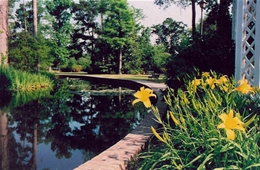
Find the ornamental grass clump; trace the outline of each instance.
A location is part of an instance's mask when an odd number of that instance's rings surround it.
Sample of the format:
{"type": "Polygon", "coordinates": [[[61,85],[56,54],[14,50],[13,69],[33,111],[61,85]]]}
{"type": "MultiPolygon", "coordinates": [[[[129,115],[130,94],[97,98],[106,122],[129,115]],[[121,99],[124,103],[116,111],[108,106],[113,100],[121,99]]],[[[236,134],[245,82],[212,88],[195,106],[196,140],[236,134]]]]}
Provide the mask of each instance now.
{"type": "Polygon", "coordinates": [[[138,169],[171,169],[214,169],[218,170],[223,169],[260,169],[260,165],[259,140],[260,136],[259,129],[259,97],[260,92],[258,87],[253,87],[249,85],[247,80],[242,80],[236,83],[233,78],[229,78],[224,75],[218,75],[213,72],[205,72],[186,84],[186,90],[179,89],[175,90],[169,88],[167,95],[163,96],[168,106],[168,109],[165,118],[161,118],[160,114],[155,106],[151,105],[156,121],[160,124],[160,128],[156,129],[151,126],[151,130],[158,142],[154,141],[155,145],[148,147],[147,151],[143,152],[138,155],[138,169]]]}
{"type": "Polygon", "coordinates": [[[0,79],[1,81],[0,86],[0,90],[7,90],[23,92],[28,92],[32,91],[48,89],[52,89],[53,85],[53,81],[45,74],[39,74],[41,73],[35,74],[37,73],[31,73],[23,71],[15,70],[14,68],[10,67],[1,66],[0,69],[0,79]]]}

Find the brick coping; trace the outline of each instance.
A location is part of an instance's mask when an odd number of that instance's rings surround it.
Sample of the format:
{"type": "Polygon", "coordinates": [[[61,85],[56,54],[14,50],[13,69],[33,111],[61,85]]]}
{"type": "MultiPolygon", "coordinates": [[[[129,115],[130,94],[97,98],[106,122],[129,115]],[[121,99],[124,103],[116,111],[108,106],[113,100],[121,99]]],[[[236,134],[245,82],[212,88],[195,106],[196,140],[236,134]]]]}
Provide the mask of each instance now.
{"type": "MultiPolygon", "coordinates": [[[[150,138],[152,136],[151,127],[158,128],[158,123],[154,120],[154,116],[151,110],[148,113],[136,128],[134,129],[122,139],[112,146],[98,155],[84,163],[75,168],[74,170],[126,170],[128,164],[133,158],[136,155],[142,151],[150,138]]],[[[162,91],[166,89],[166,85],[164,84],[147,81],[131,80],[126,80],[122,80],[136,86],[137,85],[139,89],[141,86],[145,86],[151,88],[157,96],[156,106],[162,116],[166,111],[166,105],[163,101],[163,96],[162,91]]],[[[84,75],[85,76],[79,75],[58,75],[61,77],[67,76],[68,77],[78,77],[82,78],[89,77],[93,78],[92,76],[84,75]]],[[[101,77],[94,77],[100,79],[104,79],[101,77]]],[[[112,79],[117,81],[120,79],[112,79]]]]}

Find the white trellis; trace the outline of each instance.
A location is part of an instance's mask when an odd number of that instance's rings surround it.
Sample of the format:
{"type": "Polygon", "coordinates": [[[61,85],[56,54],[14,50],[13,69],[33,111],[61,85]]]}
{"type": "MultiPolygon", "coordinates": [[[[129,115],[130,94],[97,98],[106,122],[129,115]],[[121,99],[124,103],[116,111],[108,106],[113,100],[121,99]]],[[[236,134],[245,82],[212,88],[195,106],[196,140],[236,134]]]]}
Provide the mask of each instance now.
{"type": "Polygon", "coordinates": [[[233,0],[233,38],[235,41],[236,46],[235,47],[235,77],[236,81],[243,79],[247,79],[251,85],[260,86],[260,0],[233,0]]]}

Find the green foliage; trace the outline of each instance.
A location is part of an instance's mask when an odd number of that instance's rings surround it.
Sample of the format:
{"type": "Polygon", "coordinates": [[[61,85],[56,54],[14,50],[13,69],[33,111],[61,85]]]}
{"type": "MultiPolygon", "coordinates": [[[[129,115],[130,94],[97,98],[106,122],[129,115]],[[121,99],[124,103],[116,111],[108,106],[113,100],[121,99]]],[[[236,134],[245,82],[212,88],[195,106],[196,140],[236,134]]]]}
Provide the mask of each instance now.
{"type": "Polygon", "coordinates": [[[71,72],[74,71],[72,72],[77,72],[88,69],[91,63],[90,59],[83,57],[82,57],[77,60],[74,58],[69,58],[68,63],[67,63],[63,65],[62,66],[62,70],[63,70],[67,71],[66,70],[71,72]]]}
{"type": "Polygon", "coordinates": [[[2,94],[2,91],[8,90],[10,88],[11,84],[11,78],[12,77],[8,76],[8,72],[6,68],[2,65],[0,67],[0,90],[2,94]]]}
{"type": "Polygon", "coordinates": [[[206,71],[213,70],[220,74],[225,74],[231,77],[234,73],[235,65],[235,51],[234,44],[231,33],[232,29],[231,15],[229,9],[231,1],[207,1],[208,6],[207,7],[209,11],[203,22],[204,27],[203,35],[191,41],[188,33],[186,37],[183,33],[181,38],[182,42],[180,44],[182,48],[169,61],[166,67],[167,73],[167,85],[173,88],[178,88],[184,85],[183,81],[186,75],[186,74],[190,75],[195,73],[193,68],[197,68],[201,71],[206,71]]]}
{"type": "Polygon", "coordinates": [[[33,73],[19,71],[11,67],[1,67],[0,72],[0,76],[3,81],[4,82],[0,84],[1,85],[0,89],[5,90],[17,91],[21,92],[28,91],[32,91],[44,89],[51,89],[53,85],[53,84],[52,80],[48,77],[44,75],[38,74],[31,74],[33,73]]]}
{"type": "Polygon", "coordinates": [[[164,45],[161,44],[157,45],[153,45],[150,43],[150,39],[151,29],[147,27],[148,28],[140,28],[141,36],[137,36],[133,39],[136,40],[130,43],[132,44],[129,44],[128,49],[125,54],[125,59],[123,67],[125,71],[123,72],[128,73],[145,73],[148,71],[152,70],[159,73],[165,72],[165,68],[169,58],[171,56],[167,51],[167,50],[164,45]]]}
{"type": "Polygon", "coordinates": [[[114,61],[118,64],[117,68],[122,69],[120,68],[119,68],[122,61],[120,58],[121,58],[123,53],[122,51],[125,47],[125,45],[131,43],[132,39],[130,38],[134,33],[136,23],[135,23],[133,11],[130,9],[126,0],[110,0],[108,1],[107,2],[107,10],[104,17],[105,17],[105,21],[102,28],[102,38],[106,43],[110,45],[113,50],[115,50],[115,54],[114,61]]]}
{"type": "Polygon", "coordinates": [[[94,46],[96,39],[96,35],[98,31],[98,21],[97,23],[98,11],[100,6],[99,1],[94,0],[90,0],[84,1],[80,0],[79,3],[74,3],[73,6],[72,11],[74,15],[73,14],[73,18],[75,21],[77,26],[74,29],[74,31],[72,35],[72,43],[69,48],[69,49],[74,51],[71,55],[70,57],[75,57],[73,58],[78,59],[87,53],[91,54],[93,58],[94,48],[95,50],[94,46]]]}
{"type": "Polygon", "coordinates": [[[70,58],[69,60],[68,67],[70,70],[71,72],[73,69],[76,65],[76,59],[74,58],[70,58]]]}
{"type": "Polygon", "coordinates": [[[33,18],[31,5],[31,2],[20,3],[20,7],[16,9],[17,18],[9,22],[11,27],[9,41],[11,60],[11,65],[16,68],[27,71],[34,72],[38,70],[47,70],[48,67],[53,66],[62,71],[71,71],[73,66],[75,71],[81,70],[93,73],[113,73],[118,72],[119,64],[119,57],[122,57],[122,72],[129,73],[139,74],[156,67],[152,58],[153,48],[150,42],[150,37],[151,31],[147,30],[145,34],[140,33],[144,28],[139,22],[146,17],[140,9],[131,8],[126,0],[112,0],[106,1],[102,0],[98,1],[92,0],[82,0],[75,2],[68,0],[57,0],[53,1],[47,0],[37,0],[38,10],[38,32],[37,41],[31,38],[33,18]],[[76,60],[73,65],[69,58],[75,58],[76,60]],[[22,29],[22,33],[18,32],[22,29]]]}
{"type": "Polygon", "coordinates": [[[19,70],[31,72],[36,72],[39,70],[38,69],[46,71],[52,62],[52,58],[50,57],[49,56],[49,48],[47,45],[46,40],[42,37],[38,36],[40,37],[35,38],[28,32],[22,31],[24,32],[18,33],[9,41],[9,65],[19,70]]]}
{"type": "Polygon", "coordinates": [[[175,21],[171,18],[166,18],[163,22],[162,24],[159,24],[152,27],[153,31],[151,32],[159,36],[158,37],[156,40],[157,45],[158,44],[162,44],[166,47],[167,51],[173,55],[174,55],[180,51],[181,47],[180,48],[181,38],[180,34],[181,35],[186,33],[185,28],[188,26],[181,22],[177,22],[175,21]]]}
{"type": "MultiPolygon", "coordinates": [[[[28,35],[24,36],[17,32],[21,30],[30,34],[32,30],[33,17],[32,13],[31,2],[22,3],[16,11],[17,18],[9,21],[11,28],[10,33],[9,54],[11,54],[11,65],[16,68],[28,71],[45,70],[50,66],[61,67],[63,71],[69,71],[73,70],[69,58],[74,58],[77,60],[74,70],[83,70],[92,73],[114,73],[118,71],[120,61],[122,61],[122,69],[123,73],[132,73],[137,74],[146,72],[152,70],[159,72],[167,72],[167,84],[171,87],[178,87],[183,83],[178,80],[183,80],[184,74],[193,72],[192,68],[196,67],[203,71],[207,71],[211,69],[221,73],[229,75],[233,74],[234,66],[234,45],[231,39],[231,16],[228,10],[232,1],[207,1],[208,16],[204,20],[204,32],[202,37],[192,40],[191,31],[181,22],[176,22],[172,18],[168,18],[161,24],[155,25],[151,28],[145,28],[139,22],[146,17],[140,9],[131,8],[126,0],[82,0],[75,2],[68,0],[38,0],[38,26],[39,28],[37,40],[32,40],[28,35]],[[157,45],[152,45],[150,41],[151,34],[156,34],[158,37],[156,41],[157,45]]],[[[180,1],[170,0],[156,0],[155,4],[167,7],[171,3],[175,3],[181,6],[192,5],[185,0],[180,1]]]]}
{"type": "Polygon", "coordinates": [[[1,53],[0,56],[1,54],[0,60],[1,58],[0,65],[2,65],[7,64],[5,63],[7,60],[7,56],[1,53]]]}
{"type": "Polygon", "coordinates": [[[166,71],[166,66],[170,56],[171,56],[171,54],[167,53],[165,47],[162,45],[156,45],[154,46],[153,47],[153,53],[152,57],[154,66],[155,68],[152,70],[159,70],[156,72],[161,72],[165,73],[166,71]]]}
{"type": "Polygon", "coordinates": [[[142,57],[143,53],[142,54],[142,49],[141,45],[138,41],[138,39],[136,36],[136,41],[132,42],[131,43],[127,45],[127,49],[124,54],[123,63],[123,73],[126,74],[139,74],[144,72],[142,68],[142,64],[146,61],[143,61],[141,57],[142,57]]]}
{"type": "Polygon", "coordinates": [[[24,3],[21,3],[20,6],[21,7],[16,10],[16,16],[18,16],[15,22],[15,29],[23,29],[23,30],[32,32],[33,30],[33,14],[31,6],[32,6],[32,3],[28,4],[24,3]]]}
{"type": "Polygon", "coordinates": [[[72,28],[73,28],[70,22],[72,16],[71,11],[72,1],[68,0],[53,0],[55,1],[46,0],[45,4],[47,10],[49,14],[53,17],[51,25],[52,25],[53,32],[50,33],[51,39],[50,43],[51,49],[51,54],[55,59],[55,65],[64,64],[67,60],[70,54],[68,47],[71,41],[70,36],[71,31],[72,33],[72,28]]]}
{"type": "Polygon", "coordinates": [[[132,56],[134,60],[129,60],[128,62],[130,61],[137,66],[142,69],[143,73],[147,72],[149,70],[153,70],[154,65],[152,57],[153,53],[153,47],[151,43],[150,44],[150,39],[151,29],[147,27],[148,28],[144,28],[140,29],[141,36],[137,36],[135,41],[134,41],[133,45],[129,50],[129,55],[131,55],[132,56]]]}
{"type": "Polygon", "coordinates": [[[231,77],[234,73],[235,57],[234,44],[230,37],[224,37],[218,34],[216,34],[209,38],[202,41],[198,41],[197,43],[193,44],[184,50],[183,50],[176,56],[171,58],[167,64],[166,69],[167,67],[167,74],[168,80],[167,85],[173,88],[177,88],[183,85],[183,80],[186,74],[194,74],[194,69],[192,68],[196,68],[202,71],[206,71],[213,70],[220,74],[225,74],[231,77]]]}
{"type": "Polygon", "coordinates": [[[233,78],[219,75],[214,72],[209,73],[205,72],[187,83],[185,90],[180,89],[176,90],[169,88],[167,95],[165,97],[165,101],[168,107],[165,119],[161,118],[160,114],[156,108],[152,107],[156,121],[160,124],[160,128],[156,131],[152,129],[156,139],[159,139],[159,144],[149,148],[147,152],[140,153],[138,161],[139,169],[145,170],[146,169],[239,169],[258,169],[260,166],[259,138],[260,140],[259,125],[259,87],[252,88],[245,81],[240,82],[240,86],[236,87],[236,83],[233,78]],[[232,124],[228,119],[223,120],[220,115],[227,114],[233,109],[235,119],[245,123],[241,125],[245,128],[245,134],[238,124],[232,124]],[[235,140],[227,138],[227,132],[231,130],[235,133],[235,140]],[[221,129],[219,125],[224,122],[225,129],[221,129]]]}
{"type": "Polygon", "coordinates": [[[80,57],[78,60],[78,64],[81,66],[83,70],[89,70],[90,69],[91,61],[89,56],[85,57],[80,57]]]}
{"type": "MultiPolygon", "coordinates": [[[[20,4],[18,9],[17,7],[13,8],[16,9],[15,13],[15,17],[13,17],[13,13],[9,13],[9,19],[11,18],[14,20],[9,20],[9,24],[11,25],[11,30],[12,34],[20,32],[21,30],[24,31],[28,32],[33,33],[33,16],[32,1],[26,1],[28,2],[22,1],[24,2],[17,3],[20,4]]],[[[46,17],[45,8],[43,4],[43,1],[45,0],[37,0],[37,19],[39,24],[40,22],[40,26],[38,27],[38,31],[44,31],[41,26],[45,26],[46,22],[45,17],[46,17]]],[[[14,5],[14,3],[9,1],[10,6],[11,5],[14,5]]],[[[17,0],[11,0],[14,1],[19,1],[17,0]]],[[[13,10],[9,11],[12,12],[12,11],[13,10]]]]}
{"type": "MultiPolygon", "coordinates": [[[[189,73],[188,70],[193,67],[193,63],[189,63],[190,61],[186,61],[186,58],[182,57],[182,53],[186,52],[191,42],[191,37],[189,32],[185,29],[186,25],[181,22],[176,22],[170,18],[166,18],[162,24],[154,25],[152,28],[152,33],[157,35],[158,37],[156,41],[157,46],[155,46],[152,52],[154,69],[153,67],[152,70],[158,70],[164,73],[167,73],[168,80],[167,84],[171,87],[179,87],[180,82],[179,81],[179,76],[182,81],[182,74],[189,73]]],[[[188,56],[187,59],[188,60],[188,56]]]]}

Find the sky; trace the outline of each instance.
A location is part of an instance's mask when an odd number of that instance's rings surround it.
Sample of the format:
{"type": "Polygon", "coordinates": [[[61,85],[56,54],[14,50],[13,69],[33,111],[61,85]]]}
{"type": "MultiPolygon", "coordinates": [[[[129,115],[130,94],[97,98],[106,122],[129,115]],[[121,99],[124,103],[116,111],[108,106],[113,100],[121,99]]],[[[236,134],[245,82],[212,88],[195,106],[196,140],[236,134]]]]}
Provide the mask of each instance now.
{"type": "MultiPolygon", "coordinates": [[[[185,8],[187,9],[182,9],[173,4],[165,10],[162,6],[161,8],[157,5],[154,4],[154,0],[127,0],[129,4],[130,5],[143,10],[143,12],[147,17],[142,22],[143,26],[151,27],[152,25],[161,24],[168,17],[169,17],[178,22],[181,21],[189,26],[187,27],[191,29],[191,7],[185,8]]],[[[199,6],[196,6],[196,22],[199,22],[201,14],[201,10],[199,6]]]]}

